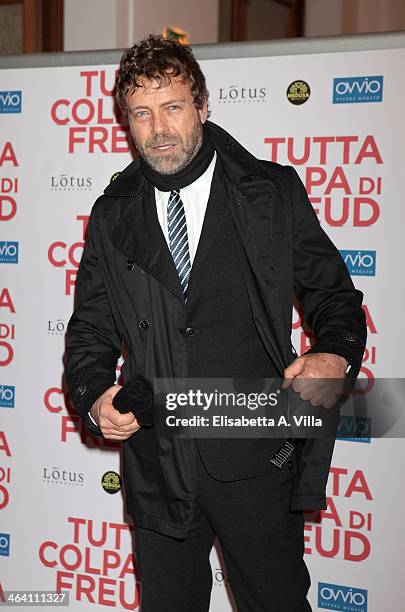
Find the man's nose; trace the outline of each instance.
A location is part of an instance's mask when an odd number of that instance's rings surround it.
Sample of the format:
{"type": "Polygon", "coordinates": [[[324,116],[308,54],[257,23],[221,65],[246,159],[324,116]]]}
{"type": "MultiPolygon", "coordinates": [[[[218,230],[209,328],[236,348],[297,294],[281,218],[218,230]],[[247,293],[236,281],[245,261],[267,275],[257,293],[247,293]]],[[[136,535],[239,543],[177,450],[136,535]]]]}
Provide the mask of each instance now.
{"type": "Polygon", "coordinates": [[[156,113],[153,117],[153,132],[156,133],[163,133],[167,131],[168,129],[167,121],[162,113],[156,113]]]}

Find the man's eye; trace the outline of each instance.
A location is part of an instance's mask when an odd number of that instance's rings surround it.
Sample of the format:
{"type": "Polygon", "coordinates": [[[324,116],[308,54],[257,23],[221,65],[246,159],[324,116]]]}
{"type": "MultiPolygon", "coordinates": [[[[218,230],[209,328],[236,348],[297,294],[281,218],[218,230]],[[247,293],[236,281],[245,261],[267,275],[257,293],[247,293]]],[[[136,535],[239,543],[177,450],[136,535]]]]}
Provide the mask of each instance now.
{"type": "Polygon", "coordinates": [[[171,111],[175,111],[180,109],[181,108],[177,105],[171,105],[167,108],[171,111]]]}
{"type": "Polygon", "coordinates": [[[137,113],[136,111],[135,117],[138,119],[142,119],[146,117],[147,117],[148,113],[147,111],[138,111],[137,113]]]}

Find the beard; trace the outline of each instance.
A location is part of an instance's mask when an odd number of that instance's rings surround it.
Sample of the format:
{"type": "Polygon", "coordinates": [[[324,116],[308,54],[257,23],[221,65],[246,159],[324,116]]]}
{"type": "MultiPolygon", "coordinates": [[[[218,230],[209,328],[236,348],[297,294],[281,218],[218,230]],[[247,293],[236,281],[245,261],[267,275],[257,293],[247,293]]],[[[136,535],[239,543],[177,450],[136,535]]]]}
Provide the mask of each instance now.
{"type": "Polygon", "coordinates": [[[195,156],[201,145],[203,137],[203,124],[197,120],[183,141],[177,136],[169,133],[157,134],[146,140],[143,146],[133,137],[136,148],[139,154],[152,169],[161,174],[168,175],[178,172],[185,168],[195,156]],[[168,144],[178,144],[181,146],[177,150],[172,153],[162,155],[154,147],[166,145],[168,144]]]}

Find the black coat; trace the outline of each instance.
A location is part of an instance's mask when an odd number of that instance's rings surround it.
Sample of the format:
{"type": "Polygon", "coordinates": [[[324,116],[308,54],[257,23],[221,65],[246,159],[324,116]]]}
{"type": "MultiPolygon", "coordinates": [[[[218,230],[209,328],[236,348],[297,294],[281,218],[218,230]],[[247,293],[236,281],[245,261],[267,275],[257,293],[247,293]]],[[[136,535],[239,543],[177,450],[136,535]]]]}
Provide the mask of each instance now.
{"type": "MultiPolygon", "coordinates": [[[[91,432],[97,433],[87,414],[94,401],[115,382],[115,367],[124,341],[129,355],[122,367],[124,382],[140,375],[152,382],[154,378],[183,378],[187,376],[184,366],[184,307],[180,286],[169,251],[157,221],[155,207],[147,206],[142,196],[145,179],[139,171],[139,161],[135,160],[106,189],[92,209],[86,243],[77,279],[76,307],[68,326],[67,353],[67,378],[73,403],[91,432]]],[[[349,376],[356,377],[360,367],[366,339],[365,317],[361,308],[362,293],[356,290],[338,252],[322,229],[301,182],[293,168],[258,160],[221,128],[208,121],[208,129],[224,171],[224,187],[239,239],[238,248],[255,324],[280,376],[295,357],[291,341],[291,323],[294,294],[302,305],[307,323],[313,331],[316,340],[311,352],[328,352],[343,356],[353,365],[349,376]]],[[[139,524],[171,535],[184,536],[191,512],[192,486],[189,448],[184,440],[168,440],[158,427],[142,428],[123,444],[123,464],[128,510],[139,524]]],[[[292,501],[292,509],[324,508],[326,482],[334,445],[332,439],[306,439],[299,461],[297,485],[292,501]]]]}

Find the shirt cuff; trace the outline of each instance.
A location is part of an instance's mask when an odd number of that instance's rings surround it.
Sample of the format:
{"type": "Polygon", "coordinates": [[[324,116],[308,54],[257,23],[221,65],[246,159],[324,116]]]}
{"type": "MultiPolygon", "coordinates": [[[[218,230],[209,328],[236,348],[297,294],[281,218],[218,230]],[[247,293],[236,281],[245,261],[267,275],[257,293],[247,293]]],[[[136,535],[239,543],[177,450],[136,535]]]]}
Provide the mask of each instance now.
{"type": "Polygon", "coordinates": [[[89,410],[88,415],[89,417],[94,424],[94,425],[98,427],[97,423],[96,422],[92,416],[90,411],[89,410]]]}

